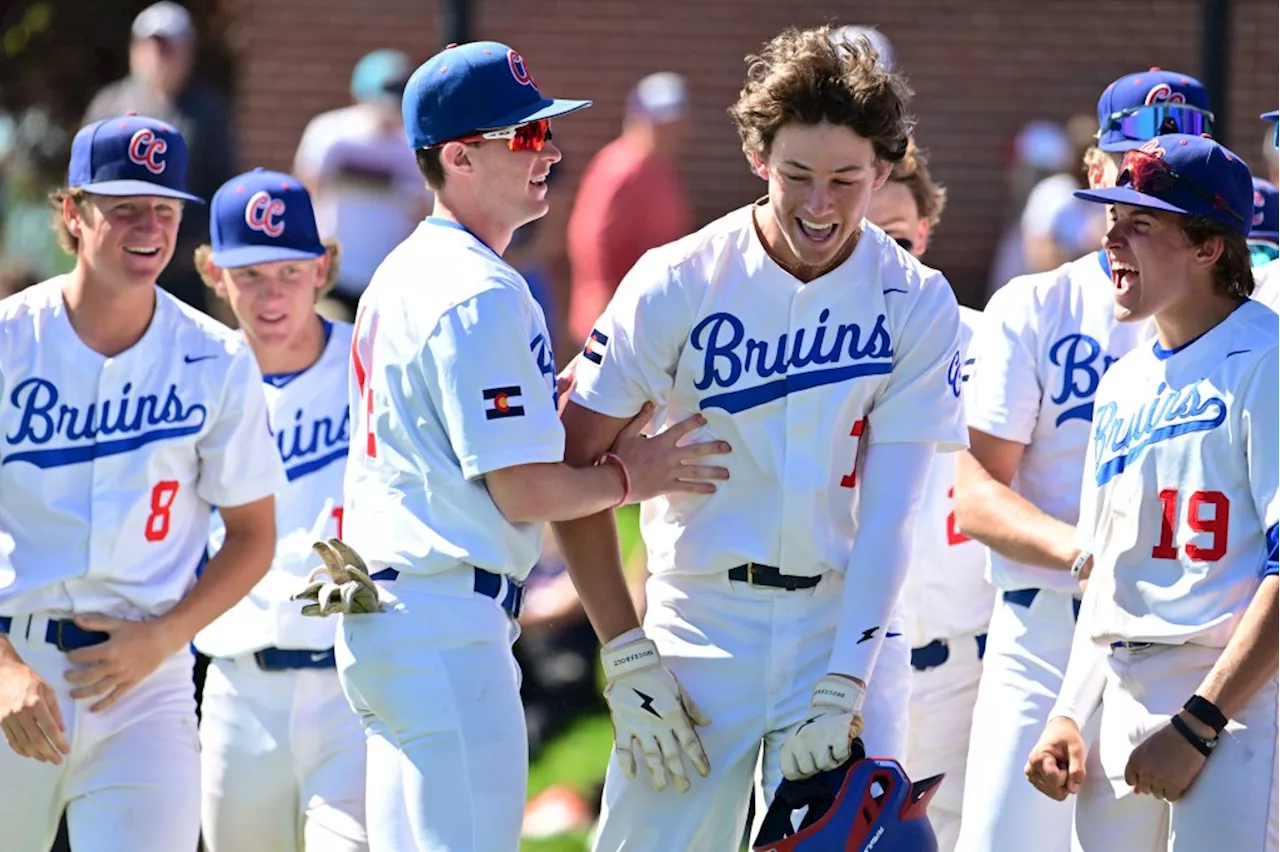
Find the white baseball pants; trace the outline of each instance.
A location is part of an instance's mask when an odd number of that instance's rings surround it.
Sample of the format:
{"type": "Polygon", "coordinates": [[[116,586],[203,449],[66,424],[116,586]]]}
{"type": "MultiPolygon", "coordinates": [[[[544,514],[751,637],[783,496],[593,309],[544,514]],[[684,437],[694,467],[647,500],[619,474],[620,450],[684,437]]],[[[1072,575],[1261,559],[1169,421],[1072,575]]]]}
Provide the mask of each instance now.
{"type": "Polygon", "coordinates": [[[19,656],[49,684],[56,693],[72,750],[59,767],[19,756],[0,741],[0,847],[7,852],[49,852],[65,807],[71,848],[78,852],[185,852],[196,849],[200,830],[200,773],[193,675],[194,656],[186,649],[173,656],[108,709],[93,714],[88,711],[97,698],[73,700],[65,674],[71,667],[64,653],[45,640],[48,619],[40,615],[13,617],[8,636],[19,656]]]}
{"type": "Polygon", "coordinates": [[[947,660],[937,667],[912,671],[910,711],[905,769],[914,782],[940,774],[946,775],[930,803],[928,815],[938,841],[938,852],[954,852],[959,833],[965,774],[972,721],[982,670],[978,637],[972,635],[947,639],[947,660]]]}
{"type": "MultiPolygon", "coordinates": [[[[813,686],[826,673],[839,610],[843,576],[830,573],[813,589],[786,591],[730,581],[726,573],[710,575],[657,575],[648,580],[645,633],[657,643],[665,663],[711,720],[711,726],[697,729],[710,761],[710,776],[702,779],[690,765],[692,789],[682,795],[671,785],[661,793],[654,790],[642,762],[634,780],[624,778],[615,757],[607,769],[602,818],[595,847],[598,852],[672,852],[678,850],[737,852],[742,839],[757,761],[763,746],[763,791],[768,802],[782,779],[779,752],[789,732],[806,718],[813,686]]],[[[865,728],[862,736],[869,755],[904,759],[909,683],[909,649],[900,624],[894,623],[878,659],[864,708],[865,728]]]]}
{"type": "Polygon", "coordinates": [[[1087,852],[1202,852],[1213,849],[1234,852],[1275,852],[1280,846],[1277,715],[1280,686],[1274,678],[1264,685],[1221,735],[1220,742],[1185,795],[1172,804],[1149,795],[1135,795],[1123,778],[1131,751],[1163,725],[1198,688],[1222,651],[1198,645],[1156,646],[1141,650],[1113,649],[1104,689],[1097,742],[1087,758],[1086,777],[1075,808],[1078,849],[1087,852]]]}
{"type": "Polygon", "coordinates": [[[203,835],[208,852],[240,852],[252,849],[286,852],[360,852],[368,848],[364,814],[365,778],[365,736],[342,691],[335,668],[318,668],[263,671],[251,653],[231,658],[214,659],[209,667],[203,694],[200,734],[203,790],[203,835]]]}
{"type": "Polygon", "coordinates": [[[1024,772],[1027,757],[1038,740],[1060,689],[1070,654],[1076,611],[1072,595],[1040,589],[1029,604],[1011,602],[1003,593],[997,602],[989,628],[981,680],[973,713],[963,795],[962,821],[956,852],[1020,852],[1069,852],[1071,840],[1072,801],[1056,802],[1042,795],[1027,781],[1024,772]]]}
{"type": "Polygon", "coordinates": [[[519,674],[511,650],[519,628],[496,601],[473,591],[474,573],[472,568],[426,577],[402,573],[393,584],[382,586],[386,612],[344,616],[335,653],[344,692],[363,723],[368,738],[367,813],[370,852],[514,852],[518,849],[527,788],[528,748],[524,716],[519,694],[519,674]]]}

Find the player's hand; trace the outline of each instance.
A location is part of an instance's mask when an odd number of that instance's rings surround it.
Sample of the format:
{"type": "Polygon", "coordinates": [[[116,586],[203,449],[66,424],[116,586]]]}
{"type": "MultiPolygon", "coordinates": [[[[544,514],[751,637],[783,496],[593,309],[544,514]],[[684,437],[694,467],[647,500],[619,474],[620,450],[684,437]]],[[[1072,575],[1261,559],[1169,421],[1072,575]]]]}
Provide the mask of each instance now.
{"type": "Polygon", "coordinates": [[[792,732],[783,744],[780,757],[783,776],[790,780],[802,780],[820,772],[837,768],[850,760],[854,741],[863,731],[862,707],[867,689],[861,682],[841,675],[827,674],[815,687],[811,701],[809,717],[792,732]]]}
{"type": "MultiPolygon", "coordinates": [[[[1131,754],[1125,769],[1125,782],[1131,786],[1136,794],[1149,794],[1169,802],[1177,801],[1189,789],[1208,759],[1167,722],[1153,734],[1137,746],[1131,754]]],[[[1206,738],[1211,738],[1214,733],[1186,713],[1182,717],[1192,729],[1206,738]]]]}
{"type": "Polygon", "coordinates": [[[1085,778],[1086,748],[1077,724],[1071,719],[1064,717],[1055,717],[1049,721],[1040,739],[1029,755],[1024,772],[1031,784],[1044,795],[1062,802],[1067,796],[1078,793],[1085,778]]]}
{"type": "Polygon", "coordinates": [[[74,686],[69,695],[75,699],[101,697],[89,708],[90,712],[99,712],[117,703],[127,692],[152,673],[168,658],[183,648],[186,642],[172,635],[169,625],[162,619],[137,621],[114,618],[102,615],[80,615],[73,620],[82,629],[108,633],[110,638],[100,644],[68,652],[65,657],[76,667],[66,673],[66,679],[74,686]]]}
{"type": "Polygon", "coordinates": [[[709,774],[709,759],[693,727],[710,725],[710,721],[694,703],[670,671],[663,665],[656,644],[646,638],[600,652],[606,676],[605,698],[609,705],[615,734],[615,749],[621,769],[628,779],[635,779],[637,764],[634,748],[637,743],[648,767],[654,789],[662,791],[673,778],[676,789],[683,794],[691,785],[683,761],[686,757],[703,778],[709,774]]]}
{"type": "Polygon", "coordinates": [[[35,671],[15,656],[0,663],[0,727],[10,748],[20,756],[58,765],[62,764],[63,756],[70,753],[70,746],[65,737],[66,728],[55,692],[35,671]]]}
{"type": "Polygon", "coordinates": [[[321,556],[324,566],[313,569],[308,576],[306,586],[289,598],[294,601],[309,601],[301,608],[301,615],[308,616],[325,617],[332,614],[358,614],[378,612],[383,609],[377,586],[370,577],[366,563],[355,551],[339,539],[333,537],[327,541],[314,542],[313,549],[321,556]]]}
{"type": "Polygon", "coordinates": [[[732,449],[726,441],[716,440],[680,445],[680,440],[707,422],[703,415],[695,414],[653,437],[643,436],[642,431],[652,417],[654,406],[647,401],[636,417],[622,429],[611,449],[623,460],[631,480],[631,502],[641,502],[661,494],[680,492],[710,494],[716,490],[714,480],[727,480],[730,474],[726,468],[697,463],[703,457],[729,453],[732,449]]]}
{"type": "Polygon", "coordinates": [[[581,354],[575,356],[557,376],[557,388],[556,392],[557,414],[562,416],[565,408],[568,403],[571,392],[576,383],[576,372],[581,354]]]}

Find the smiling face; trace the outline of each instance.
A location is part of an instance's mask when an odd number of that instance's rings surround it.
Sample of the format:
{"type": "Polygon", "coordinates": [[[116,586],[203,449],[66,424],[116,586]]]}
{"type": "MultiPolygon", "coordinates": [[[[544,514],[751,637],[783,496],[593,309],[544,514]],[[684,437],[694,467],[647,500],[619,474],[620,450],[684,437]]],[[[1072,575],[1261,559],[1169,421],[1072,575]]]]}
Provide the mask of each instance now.
{"type": "Polygon", "coordinates": [[[872,143],[848,128],[825,123],[815,125],[787,124],[775,134],[767,159],[754,158],[757,175],[769,181],[769,225],[761,224],[771,253],[808,268],[824,271],[845,255],[844,250],[856,239],[874,190],[884,183],[891,165],[877,160],[872,143]]]}
{"type": "Polygon", "coordinates": [[[914,197],[907,184],[891,179],[873,193],[865,218],[880,228],[912,254],[917,257],[923,257],[927,247],[930,225],[929,220],[921,216],[914,197]]]}
{"type": "Polygon", "coordinates": [[[505,140],[488,140],[467,145],[465,152],[472,166],[473,190],[487,217],[504,228],[515,229],[545,215],[549,209],[546,180],[553,165],[561,159],[561,151],[548,139],[541,151],[511,151],[505,140]]]}
{"type": "Polygon", "coordinates": [[[1208,295],[1195,282],[1215,265],[1223,249],[1221,239],[1213,238],[1199,246],[1190,244],[1182,229],[1180,216],[1172,213],[1122,204],[1108,207],[1109,228],[1103,242],[1111,268],[1116,319],[1122,322],[1133,322],[1147,319],[1187,300],[1208,295]]]}
{"type": "Polygon", "coordinates": [[[300,345],[316,323],[315,304],[318,292],[325,284],[329,261],[328,255],[312,259],[278,261],[237,268],[215,270],[217,293],[227,299],[243,331],[255,349],[291,349],[300,345]]]}
{"type": "Polygon", "coordinates": [[[88,194],[79,206],[69,197],[63,201],[63,222],[78,241],[77,258],[99,277],[116,283],[120,286],[152,286],[172,257],[182,213],[182,202],[176,199],[154,196],[107,196],[88,194]]]}

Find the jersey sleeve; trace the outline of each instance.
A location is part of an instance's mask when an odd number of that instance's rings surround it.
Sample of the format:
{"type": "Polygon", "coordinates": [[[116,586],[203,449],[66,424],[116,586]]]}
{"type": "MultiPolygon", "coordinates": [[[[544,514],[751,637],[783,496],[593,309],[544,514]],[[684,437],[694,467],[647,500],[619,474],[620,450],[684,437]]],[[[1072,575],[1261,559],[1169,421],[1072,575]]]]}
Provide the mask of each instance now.
{"type": "Polygon", "coordinates": [[[226,379],[223,396],[214,425],[199,444],[200,467],[197,494],[214,506],[239,506],[273,495],[282,489],[287,482],[276,441],[271,431],[261,372],[250,348],[244,344],[235,351],[226,379]]]}
{"type": "Polygon", "coordinates": [[[616,418],[632,417],[647,400],[663,406],[671,392],[676,366],[691,325],[693,309],[671,270],[657,253],[651,251],[641,258],[623,280],[617,292],[591,332],[580,357],[571,400],[597,413],[616,418]]]}
{"type": "Polygon", "coordinates": [[[894,363],[889,379],[868,415],[870,443],[934,443],[940,452],[951,452],[968,447],[962,395],[963,354],[961,350],[961,328],[959,308],[949,285],[940,274],[925,280],[920,296],[911,308],[894,343],[894,363]]]}
{"type": "Polygon", "coordinates": [[[994,294],[984,312],[983,334],[975,335],[970,352],[974,360],[966,402],[967,426],[998,438],[1029,445],[1038,419],[1041,395],[1041,388],[1036,368],[1035,330],[1031,325],[1023,288],[1011,283],[994,294]]]}
{"type": "Polygon", "coordinates": [[[426,344],[431,365],[429,371],[439,397],[437,401],[454,453],[466,478],[473,479],[492,471],[523,464],[563,462],[564,432],[556,412],[554,397],[555,368],[549,344],[544,335],[531,333],[535,326],[531,319],[532,300],[513,287],[497,286],[485,290],[445,312],[426,344]]]}
{"type": "Polygon", "coordinates": [[[1262,576],[1277,573],[1277,533],[1280,526],[1280,499],[1277,495],[1280,476],[1280,457],[1276,437],[1280,432],[1280,353],[1273,347],[1254,372],[1241,407],[1251,496],[1258,516],[1262,521],[1268,549],[1261,572],[1262,576]]]}

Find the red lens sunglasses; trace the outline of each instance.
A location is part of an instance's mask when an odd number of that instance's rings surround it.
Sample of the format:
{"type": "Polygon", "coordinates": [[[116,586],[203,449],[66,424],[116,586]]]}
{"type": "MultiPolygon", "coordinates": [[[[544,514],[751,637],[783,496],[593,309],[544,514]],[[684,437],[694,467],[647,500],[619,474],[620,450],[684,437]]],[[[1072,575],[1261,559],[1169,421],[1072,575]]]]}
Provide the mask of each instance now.
{"type": "Polygon", "coordinates": [[[552,136],[549,119],[540,119],[529,123],[467,135],[451,141],[466,143],[490,140],[506,140],[508,148],[513,151],[541,152],[552,136]]]}
{"type": "Polygon", "coordinates": [[[1178,185],[1191,190],[1218,210],[1226,213],[1236,220],[1243,222],[1242,216],[1234,210],[1219,195],[1212,195],[1178,173],[1163,159],[1141,150],[1137,149],[1126,152],[1122,162],[1122,169],[1115,184],[1120,187],[1130,186],[1139,192],[1161,198],[1168,196],[1178,185]]]}

